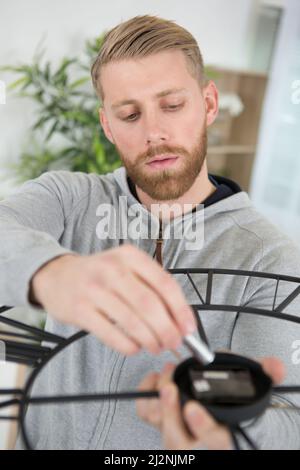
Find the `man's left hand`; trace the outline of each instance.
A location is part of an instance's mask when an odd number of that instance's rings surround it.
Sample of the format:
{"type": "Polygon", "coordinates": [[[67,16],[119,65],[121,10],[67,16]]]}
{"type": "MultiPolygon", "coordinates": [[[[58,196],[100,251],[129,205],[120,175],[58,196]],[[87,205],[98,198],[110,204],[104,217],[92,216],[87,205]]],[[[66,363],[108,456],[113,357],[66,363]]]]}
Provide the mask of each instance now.
{"type": "MultiPolygon", "coordinates": [[[[137,399],[137,412],[140,418],[159,429],[162,434],[163,444],[165,449],[176,450],[190,450],[202,448],[209,450],[229,450],[233,448],[231,436],[228,430],[225,426],[220,424],[196,401],[191,400],[185,404],[182,410],[179,400],[179,392],[177,387],[172,380],[172,373],[177,365],[168,363],[164,368],[162,373],[152,373],[145,377],[139,386],[139,391],[150,390],[159,390],[160,398],[144,399],[137,399]]],[[[282,382],[285,373],[283,364],[280,360],[271,357],[259,360],[265,372],[271,377],[274,384],[282,382]]]]}

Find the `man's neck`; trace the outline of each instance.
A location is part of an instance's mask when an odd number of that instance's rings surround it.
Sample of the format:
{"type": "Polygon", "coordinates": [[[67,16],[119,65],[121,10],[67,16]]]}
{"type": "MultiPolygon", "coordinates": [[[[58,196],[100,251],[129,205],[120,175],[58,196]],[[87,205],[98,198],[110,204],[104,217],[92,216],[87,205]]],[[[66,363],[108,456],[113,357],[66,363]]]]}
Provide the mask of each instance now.
{"type": "Polygon", "coordinates": [[[136,191],[140,201],[148,210],[161,219],[170,218],[170,213],[172,218],[180,216],[185,213],[189,212],[199,204],[206,200],[209,196],[215,192],[216,188],[210,181],[208,177],[207,164],[206,166],[206,159],[199,174],[193,184],[187,192],[177,199],[160,201],[152,198],[146,193],[141,190],[137,185],[136,187],[136,191]]]}

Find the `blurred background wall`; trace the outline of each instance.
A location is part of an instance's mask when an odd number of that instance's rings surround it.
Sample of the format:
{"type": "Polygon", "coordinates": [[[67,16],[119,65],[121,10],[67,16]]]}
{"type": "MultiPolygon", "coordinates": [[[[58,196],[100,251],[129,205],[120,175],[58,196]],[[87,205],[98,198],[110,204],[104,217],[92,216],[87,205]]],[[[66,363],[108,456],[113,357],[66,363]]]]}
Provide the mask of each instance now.
{"type": "Polygon", "coordinates": [[[258,145],[251,177],[250,195],[255,205],[275,224],[279,227],[298,243],[300,243],[300,2],[296,0],[291,0],[282,17],[276,40],[276,47],[273,54],[261,120],[258,145]]]}

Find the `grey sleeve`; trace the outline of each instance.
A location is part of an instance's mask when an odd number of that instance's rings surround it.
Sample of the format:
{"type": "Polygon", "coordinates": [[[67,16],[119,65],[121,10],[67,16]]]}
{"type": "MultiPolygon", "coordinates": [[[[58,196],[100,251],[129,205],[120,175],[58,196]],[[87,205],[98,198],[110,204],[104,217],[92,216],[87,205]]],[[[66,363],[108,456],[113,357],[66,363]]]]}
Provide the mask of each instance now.
{"type": "Polygon", "coordinates": [[[59,240],[64,230],[65,219],[72,206],[72,199],[71,190],[68,191],[68,184],[63,183],[66,172],[49,172],[36,179],[26,182],[11,196],[0,202],[0,305],[14,306],[23,305],[32,306],[28,298],[29,284],[32,276],[42,265],[58,256],[72,252],[73,251],[60,245],[59,240]]]}
{"type": "MultiPolygon", "coordinates": [[[[295,346],[300,344],[300,325],[283,320],[273,319],[257,315],[240,313],[237,318],[233,334],[231,348],[234,352],[257,359],[268,356],[274,356],[280,358],[285,365],[286,375],[283,385],[300,385],[300,365],[295,356],[295,346]]],[[[250,423],[245,424],[245,429],[260,449],[300,449],[300,412],[275,409],[269,409],[262,416],[250,423]]],[[[299,248],[283,236],[273,242],[270,240],[264,250],[257,270],[277,274],[281,274],[293,276],[300,276],[300,255],[299,248]]],[[[276,287],[276,281],[265,280],[257,278],[251,286],[252,294],[245,293],[244,305],[256,307],[272,310],[274,295],[276,287]]],[[[273,394],[272,403],[300,406],[300,394],[273,394]]],[[[280,304],[299,284],[280,282],[277,294],[276,307],[280,304]]],[[[300,294],[282,311],[300,317],[300,294]]]]}

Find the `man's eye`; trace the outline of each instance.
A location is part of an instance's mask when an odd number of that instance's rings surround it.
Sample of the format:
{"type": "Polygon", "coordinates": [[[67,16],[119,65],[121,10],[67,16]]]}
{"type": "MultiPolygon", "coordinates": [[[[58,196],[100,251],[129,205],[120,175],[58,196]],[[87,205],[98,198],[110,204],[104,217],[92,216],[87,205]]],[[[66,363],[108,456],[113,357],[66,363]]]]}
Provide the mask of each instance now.
{"type": "Polygon", "coordinates": [[[139,115],[137,113],[133,113],[128,116],[122,119],[125,121],[133,121],[137,119],[135,118],[139,115]]]}
{"type": "Polygon", "coordinates": [[[165,108],[171,110],[175,110],[181,108],[183,105],[183,103],[175,105],[169,105],[165,108]]]}

